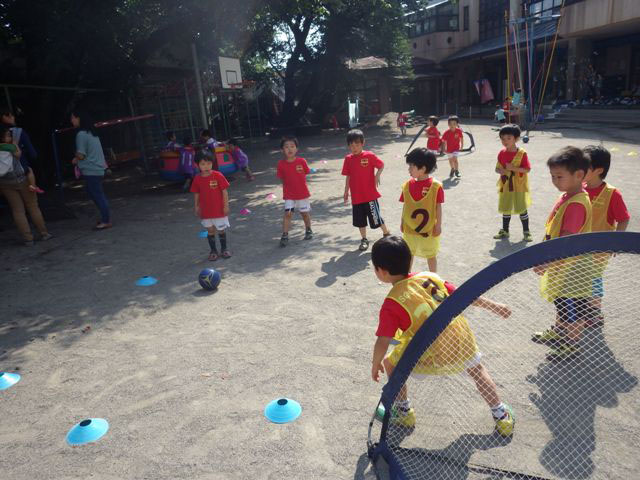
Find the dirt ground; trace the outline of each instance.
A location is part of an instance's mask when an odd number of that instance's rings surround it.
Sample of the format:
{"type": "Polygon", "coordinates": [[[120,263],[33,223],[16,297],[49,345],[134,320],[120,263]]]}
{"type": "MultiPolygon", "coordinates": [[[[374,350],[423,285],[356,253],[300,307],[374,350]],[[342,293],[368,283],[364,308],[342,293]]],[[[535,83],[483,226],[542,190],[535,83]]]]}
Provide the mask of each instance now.
{"type": "MultiPolygon", "coordinates": [[[[141,178],[135,171],[119,171],[105,186],[113,211],[114,229],[92,233],[96,212],[81,190],[67,192],[68,204],[78,219],[48,222],[55,239],[30,248],[19,245],[13,226],[4,219],[0,240],[1,279],[0,370],[22,373],[21,383],[0,393],[0,478],[21,479],[374,479],[366,454],[367,426],[383,385],[370,381],[370,363],[378,310],[389,288],[377,282],[370,263],[370,254],[357,252],[358,232],[351,224],[350,207],[342,204],[343,178],[339,173],[346,150],[345,132],[328,132],[321,136],[301,138],[300,152],[317,171],[308,177],[312,197],[314,240],[304,242],[301,218],[294,219],[289,247],[281,249],[282,191],[274,171],[279,155],[276,141],[258,143],[246,148],[257,181],[247,184],[241,176],[230,185],[232,259],[207,262],[207,241],[198,237],[201,227],[192,210],[193,197],[152,177],[141,178]],[[88,416],[108,419],[110,431],[96,444],[73,448],[66,445],[65,434],[72,425],[88,416]],[[265,405],[280,396],[298,400],[304,409],[297,422],[274,425],[262,416],[265,405]],[[206,293],[197,285],[197,272],[209,265],[221,271],[223,279],[217,292],[206,293]],[[144,274],[158,278],[157,285],[145,288],[133,285],[144,274]],[[247,217],[238,213],[245,207],[252,211],[247,217]]],[[[500,227],[493,168],[500,145],[497,133],[487,124],[464,125],[474,135],[478,151],[460,158],[463,177],[459,182],[446,181],[439,274],[458,284],[495,260],[523,247],[518,218],[512,220],[512,242],[497,242],[491,238],[500,227]]],[[[639,132],[566,129],[532,132],[527,148],[532,165],[531,229],[535,238],[542,238],[543,223],[557,195],[544,162],[557,149],[568,144],[580,147],[601,141],[615,151],[608,181],[621,189],[633,218],[629,230],[640,231],[639,132]]],[[[381,210],[392,232],[399,232],[400,187],[408,175],[403,156],[417,128],[402,139],[394,129],[366,130],[367,146],[386,162],[381,185],[381,210]]],[[[435,177],[443,180],[449,172],[444,156],[435,177]]],[[[374,241],[382,235],[376,230],[368,236],[374,241]]]]}

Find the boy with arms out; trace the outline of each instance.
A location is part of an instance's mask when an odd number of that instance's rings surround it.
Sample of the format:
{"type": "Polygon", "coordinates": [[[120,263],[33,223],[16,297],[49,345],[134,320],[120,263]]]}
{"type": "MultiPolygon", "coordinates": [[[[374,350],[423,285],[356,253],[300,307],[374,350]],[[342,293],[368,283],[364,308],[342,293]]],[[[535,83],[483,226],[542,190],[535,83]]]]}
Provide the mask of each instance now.
{"type": "Polygon", "coordinates": [[[312,240],[313,233],[311,227],[311,222],[310,213],[311,207],[309,198],[310,194],[306,182],[306,175],[310,173],[310,170],[305,159],[297,156],[298,142],[295,137],[284,137],[281,141],[281,148],[285,158],[278,162],[277,171],[277,176],[283,181],[283,199],[286,201],[284,206],[285,210],[283,222],[283,231],[279,246],[284,247],[288,244],[289,239],[288,234],[292,216],[297,208],[303,218],[305,226],[305,240],[312,240]]]}
{"type": "Polygon", "coordinates": [[[441,139],[443,147],[448,155],[448,158],[451,169],[449,178],[454,178],[452,177],[460,178],[458,158],[459,151],[464,147],[464,137],[463,132],[459,127],[459,118],[455,115],[453,115],[448,118],[448,129],[443,134],[441,139]]]}
{"type": "MultiPolygon", "coordinates": [[[[391,236],[377,240],[372,249],[372,260],[377,278],[381,281],[393,285],[381,308],[376,342],[374,347],[371,374],[374,381],[379,381],[379,375],[383,370],[390,376],[416,332],[439,305],[455,288],[433,273],[427,272],[410,274],[412,258],[408,245],[399,237],[391,236]],[[389,356],[385,356],[392,339],[399,328],[403,333],[389,356]]],[[[480,394],[490,408],[497,432],[505,438],[513,434],[514,420],[511,408],[500,400],[495,383],[482,363],[474,335],[464,317],[458,316],[453,320],[423,354],[412,371],[412,375],[448,375],[466,371],[472,377],[480,394]]],[[[391,421],[408,428],[414,428],[416,421],[414,409],[410,407],[407,388],[405,383],[395,400],[391,421]]],[[[480,297],[472,304],[496,313],[504,318],[509,318],[511,310],[505,305],[480,297]]]]}
{"type": "Polygon", "coordinates": [[[509,238],[509,226],[512,214],[519,214],[523,228],[524,241],[529,242],[533,240],[529,228],[528,208],[531,204],[528,175],[531,168],[526,152],[523,148],[519,148],[516,143],[520,137],[521,131],[517,125],[505,125],[500,129],[499,134],[502,143],[505,148],[499,152],[495,172],[501,175],[497,183],[499,198],[498,210],[502,215],[502,229],[492,238],[497,239],[504,239],[509,238]]]}
{"type": "Polygon", "coordinates": [[[404,202],[401,223],[401,229],[403,236],[411,251],[412,255],[426,258],[431,272],[437,272],[437,254],[439,250],[442,219],[442,209],[441,205],[444,201],[444,192],[442,184],[429,175],[436,169],[436,158],[434,153],[424,148],[416,148],[409,153],[406,159],[411,177],[403,186],[400,202],[404,202]]]}
{"type": "Polygon", "coordinates": [[[205,153],[198,152],[198,166],[201,172],[195,176],[191,185],[191,191],[194,195],[196,215],[200,216],[202,226],[206,228],[208,233],[207,239],[210,247],[210,254],[208,258],[212,262],[219,258],[215,237],[217,232],[220,243],[222,257],[226,259],[232,257],[227,247],[227,240],[225,230],[230,227],[228,218],[229,210],[228,194],[227,190],[229,184],[225,177],[220,172],[213,170],[213,161],[209,152],[205,153]]]}
{"type": "Polygon", "coordinates": [[[436,155],[439,153],[441,141],[440,137],[440,133],[437,127],[439,120],[437,116],[432,115],[428,119],[428,127],[426,130],[426,134],[428,138],[427,143],[427,149],[432,152],[436,155]]]}
{"type": "MultiPolygon", "coordinates": [[[[593,291],[593,260],[591,255],[583,255],[556,261],[535,267],[533,271],[542,276],[540,288],[543,298],[554,303],[556,310],[556,323],[545,331],[533,333],[532,341],[542,343],[556,345],[546,357],[552,361],[568,359],[580,354],[579,343],[586,320],[590,319],[592,310],[590,301],[593,291]]],[[[592,207],[587,192],[582,188],[589,166],[589,161],[579,148],[569,146],[563,148],[550,157],[547,163],[554,186],[563,193],[554,206],[545,225],[545,241],[568,235],[592,232],[592,207]]]]}
{"type": "Polygon", "coordinates": [[[369,244],[366,233],[367,219],[372,229],[381,228],[385,236],[390,234],[382,218],[379,205],[377,199],[382,195],[376,190],[380,183],[380,177],[384,167],[384,163],[370,151],[364,151],[364,135],[361,130],[355,129],[348,132],[347,141],[351,154],[346,156],[343,164],[342,173],[345,177],[344,203],[347,203],[351,191],[353,226],[358,227],[361,235],[361,241],[359,247],[359,251],[367,251],[369,244]]]}

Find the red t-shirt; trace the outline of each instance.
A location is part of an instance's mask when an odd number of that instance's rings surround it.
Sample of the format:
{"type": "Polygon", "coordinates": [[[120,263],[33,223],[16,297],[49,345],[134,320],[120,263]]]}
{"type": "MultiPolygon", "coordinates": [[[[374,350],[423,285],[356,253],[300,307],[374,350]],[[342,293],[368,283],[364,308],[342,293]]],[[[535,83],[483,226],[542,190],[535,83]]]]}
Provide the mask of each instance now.
{"type": "MultiPolygon", "coordinates": [[[[416,202],[423,198],[427,194],[429,189],[433,183],[433,177],[430,177],[424,180],[420,181],[413,178],[409,179],[409,190],[412,197],[416,202]]],[[[438,191],[436,199],[436,203],[444,203],[444,191],[442,187],[438,191]]],[[[404,196],[402,192],[399,201],[404,203],[404,196]]]]}
{"type": "Polygon", "coordinates": [[[427,145],[427,149],[432,150],[439,150],[441,141],[440,138],[440,133],[436,126],[426,128],[426,134],[428,138],[427,145]]]}
{"type": "Polygon", "coordinates": [[[408,118],[407,115],[401,114],[397,116],[397,122],[398,126],[405,126],[408,118]]]}
{"type": "MultiPolygon", "coordinates": [[[[569,205],[565,211],[561,228],[561,232],[564,231],[569,232],[569,234],[577,234],[583,226],[586,220],[586,213],[585,209],[582,205],[575,203],[569,205]]],[[[574,195],[569,196],[565,192],[557,201],[552,210],[552,215],[566,202],[574,195]]]]}
{"type": "MultiPolygon", "coordinates": [[[[612,194],[607,214],[607,222],[611,225],[629,220],[630,216],[625,203],[620,192],[616,189],[612,194]]],[[[585,189],[589,195],[590,200],[592,200],[598,196],[602,191],[607,183],[603,182],[600,186],[591,189],[585,186],[585,189]]]]}
{"type": "Polygon", "coordinates": [[[446,142],[446,152],[449,153],[456,152],[460,150],[461,144],[463,137],[463,132],[460,128],[456,128],[454,131],[447,129],[443,134],[441,138],[442,142],[446,142]]]}
{"type": "MultiPolygon", "coordinates": [[[[411,324],[411,319],[409,313],[396,301],[387,297],[384,301],[379,314],[379,324],[376,332],[376,336],[394,337],[397,330],[399,328],[403,331],[407,329],[411,324]]],[[[450,295],[457,288],[448,282],[444,283],[450,295]]],[[[410,273],[408,277],[412,277],[416,273],[410,273]]]]}
{"type": "MultiPolygon", "coordinates": [[[[512,162],[515,157],[518,151],[510,152],[503,148],[498,155],[498,161],[504,168],[508,164],[512,162]]],[[[527,153],[524,153],[523,157],[520,164],[520,168],[525,168],[530,170],[531,168],[528,158],[527,153]]],[[[521,177],[525,174],[520,172],[517,174],[521,177]]]]}
{"type": "Polygon", "coordinates": [[[277,175],[283,182],[283,198],[286,200],[299,200],[309,198],[310,194],[306,182],[306,175],[311,172],[304,158],[296,157],[291,163],[285,159],[278,161],[277,170],[277,175]]]}
{"type": "Polygon", "coordinates": [[[217,171],[213,170],[209,176],[203,176],[199,174],[194,177],[192,182],[191,189],[191,193],[199,193],[200,217],[204,219],[220,218],[225,217],[224,211],[223,192],[230,186],[224,175],[217,171]]]}
{"type": "Polygon", "coordinates": [[[381,196],[376,187],[375,174],[375,170],[383,167],[384,163],[376,155],[369,151],[364,151],[357,155],[350,154],[345,157],[342,170],[342,175],[349,176],[349,186],[351,193],[351,198],[352,204],[359,204],[375,200],[381,196]]]}

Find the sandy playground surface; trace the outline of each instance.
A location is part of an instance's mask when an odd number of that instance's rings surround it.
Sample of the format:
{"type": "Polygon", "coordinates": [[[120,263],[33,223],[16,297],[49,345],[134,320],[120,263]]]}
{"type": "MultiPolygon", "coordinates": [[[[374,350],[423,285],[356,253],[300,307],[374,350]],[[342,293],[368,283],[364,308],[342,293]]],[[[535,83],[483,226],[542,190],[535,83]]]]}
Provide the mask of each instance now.
{"type": "MultiPolygon", "coordinates": [[[[0,479],[299,479],[374,479],[366,454],[366,430],[382,386],[370,380],[370,362],[378,309],[389,288],[375,279],[368,252],[358,253],[358,232],[351,224],[350,207],[342,204],[343,178],[339,173],[346,150],[343,132],[301,139],[300,153],[318,171],[308,177],[312,197],[314,240],[304,242],[301,218],[294,219],[288,248],[278,248],[282,216],[281,189],[274,171],[280,153],[274,140],[247,148],[257,181],[247,184],[240,175],[230,186],[232,228],[228,239],[234,258],[208,263],[206,240],[197,237],[201,227],[192,212],[192,196],[154,178],[130,178],[117,172],[106,184],[116,226],[108,232],[90,232],[97,213],[82,191],[68,193],[68,202],[79,218],[48,223],[55,239],[28,249],[15,243],[17,235],[5,218],[0,236],[2,271],[0,279],[0,371],[17,371],[24,376],[18,385],[0,393],[0,479]],[[106,417],[112,428],[98,443],[73,449],[65,444],[65,434],[73,424],[87,417],[106,417]],[[265,404],[283,396],[299,400],[304,412],[294,424],[274,425],[263,417],[265,404]],[[224,279],[217,293],[207,294],[197,284],[197,272],[210,265],[220,270],[224,279]],[[141,275],[153,275],[159,282],[149,289],[133,286],[141,275]],[[243,207],[252,210],[248,217],[238,214],[243,207]]],[[[478,152],[461,158],[462,181],[446,183],[439,274],[458,284],[495,260],[523,247],[519,219],[512,219],[512,242],[497,242],[491,238],[500,227],[493,169],[500,144],[496,133],[487,125],[471,124],[478,152]]],[[[633,217],[629,230],[640,231],[639,161],[640,142],[635,131],[602,133],[568,129],[532,133],[527,149],[532,163],[533,206],[530,210],[532,235],[541,239],[544,220],[558,194],[551,184],[544,161],[557,149],[568,144],[579,146],[601,142],[617,149],[608,180],[621,189],[633,217]]],[[[401,139],[393,129],[367,130],[367,146],[386,162],[381,185],[383,215],[392,231],[398,233],[401,205],[397,200],[407,172],[403,157],[416,127],[401,139]]],[[[449,171],[444,156],[435,177],[443,180],[449,171]]],[[[379,231],[368,235],[372,241],[380,237],[379,231]]]]}

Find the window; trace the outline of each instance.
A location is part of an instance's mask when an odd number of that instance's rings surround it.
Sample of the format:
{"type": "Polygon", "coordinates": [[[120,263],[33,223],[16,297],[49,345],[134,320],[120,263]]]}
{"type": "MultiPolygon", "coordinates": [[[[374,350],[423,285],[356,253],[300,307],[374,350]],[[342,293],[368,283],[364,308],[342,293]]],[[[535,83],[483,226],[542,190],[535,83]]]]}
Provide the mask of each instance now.
{"type": "Polygon", "coordinates": [[[509,8],[509,0],[480,0],[479,11],[479,34],[480,40],[483,40],[504,36],[505,20],[505,12],[508,12],[509,8]]]}
{"type": "Polygon", "coordinates": [[[463,30],[468,32],[469,28],[469,6],[464,6],[463,11],[463,30]]]}
{"type": "Polygon", "coordinates": [[[409,24],[408,33],[409,37],[414,37],[435,32],[454,31],[459,31],[458,11],[458,7],[450,2],[436,5],[411,14],[406,17],[409,24]]]}
{"type": "MultiPolygon", "coordinates": [[[[540,16],[545,17],[561,13],[559,12],[562,5],[562,0],[523,0],[523,12],[533,16],[540,16]]],[[[565,0],[565,6],[581,1],[583,0],[565,0]]]]}

